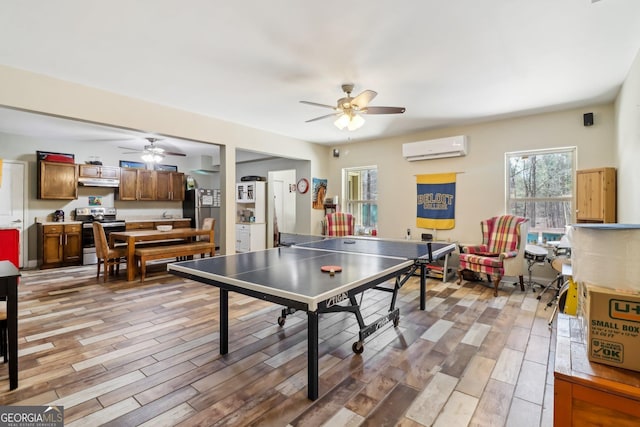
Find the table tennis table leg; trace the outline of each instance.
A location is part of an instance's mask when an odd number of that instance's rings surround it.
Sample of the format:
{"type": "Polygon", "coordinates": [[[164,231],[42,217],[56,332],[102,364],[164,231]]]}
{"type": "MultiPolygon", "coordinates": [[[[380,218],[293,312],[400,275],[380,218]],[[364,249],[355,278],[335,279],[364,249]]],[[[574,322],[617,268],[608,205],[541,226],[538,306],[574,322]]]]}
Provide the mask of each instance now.
{"type": "Polygon", "coordinates": [[[307,339],[308,343],[308,398],[315,401],[318,397],[319,389],[318,346],[318,338],[319,334],[318,329],[318,311],[307,311],[308,323],[308,335],[307,339]]]}
{"type": "Polygon", "coordinates": [[[427,268],[426,264],[421,264],[420,267],[420,310],[424,311],[426,308],[426,274],[427,268]]]}
{"type": "Polygon", "coordinates": [[[220,354],[227,354],[228,352],[228,290],[220,289],[220,330],[220,354]]]}

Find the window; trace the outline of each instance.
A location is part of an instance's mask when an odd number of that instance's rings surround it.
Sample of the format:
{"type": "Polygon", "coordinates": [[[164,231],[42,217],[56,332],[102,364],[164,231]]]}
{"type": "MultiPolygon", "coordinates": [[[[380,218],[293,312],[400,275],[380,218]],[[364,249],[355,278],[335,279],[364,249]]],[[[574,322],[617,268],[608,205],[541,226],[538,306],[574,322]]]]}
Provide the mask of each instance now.
{"type": "Polygon", "coordinates": [[[377,166],[367,166],[365,167],[351,168],[343,169],[344,197],[344,211],[350,213],[355,216],[356,230],[356,234],[369,234],[372,230],[377,229],[378,218],[377,199],[377,166]]]}
{"type": "Polygon", "coordinates": [[[548,238],[554,240],[565,231],[564,226],[573,222],[573,206],[576,147],[506,153],[507,186],[506,191],[506,209],[508,213],[530,218],[530,232],[539,233],[557,233],[548,238]]]}

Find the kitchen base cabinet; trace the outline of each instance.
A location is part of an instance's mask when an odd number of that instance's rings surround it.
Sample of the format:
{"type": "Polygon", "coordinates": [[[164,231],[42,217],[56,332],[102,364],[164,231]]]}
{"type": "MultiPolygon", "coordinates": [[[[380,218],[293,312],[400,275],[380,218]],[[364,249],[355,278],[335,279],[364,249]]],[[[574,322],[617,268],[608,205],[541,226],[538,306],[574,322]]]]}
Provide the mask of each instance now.
{"type": "Polygon", "coordinates": [[[39,244],[39,265],[41,269],[51,268],[74,265],[82,265],[81,231],[81,223],[77,224],[51,224],[40,225],[40,229],[38,234],[39,244]]]}
{"type": "Polygon", "coordinates": [[[236,252],[247,252],[266,249],[266,223],[250,223],[244,224],[236,224],[236,252]]]}

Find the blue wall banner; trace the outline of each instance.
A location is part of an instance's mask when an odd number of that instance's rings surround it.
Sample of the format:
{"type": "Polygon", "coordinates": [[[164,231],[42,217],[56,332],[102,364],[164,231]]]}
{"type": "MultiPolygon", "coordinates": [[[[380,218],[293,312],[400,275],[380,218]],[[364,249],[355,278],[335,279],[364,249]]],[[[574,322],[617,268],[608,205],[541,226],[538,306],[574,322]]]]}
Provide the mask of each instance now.
{"type": "Polygon", "coordinates": [[[418,228],[435,229],[453,229],[455,226],[455,203],[456,173],[445,173],[441,174],[425,174],[416,176],[417,186],[417,217],[416,224],[418,228]]]}

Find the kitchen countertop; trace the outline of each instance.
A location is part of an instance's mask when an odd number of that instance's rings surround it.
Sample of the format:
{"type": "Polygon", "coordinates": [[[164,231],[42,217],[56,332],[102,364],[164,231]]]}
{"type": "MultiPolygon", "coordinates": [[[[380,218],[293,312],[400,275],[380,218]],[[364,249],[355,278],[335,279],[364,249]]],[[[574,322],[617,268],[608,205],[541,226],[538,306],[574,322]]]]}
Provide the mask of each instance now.
{"type": "Polygon", "coordinates": [[[67,225],[78,224],[82,224],[82,221],[72,221],[72,220],[61,222],[46,220],[38,220],[37,223],[44,225],[67,225]]]}
{"type": "Polygon", "coordinates": [[[123,220],[126,222],[156,222],[169,221],[173,221],[192,220],[189,218],[153,218],[149,219],[149,218],[144,219],[128,218],[129,219],[118,218],[119,220],[123,220]]]}

